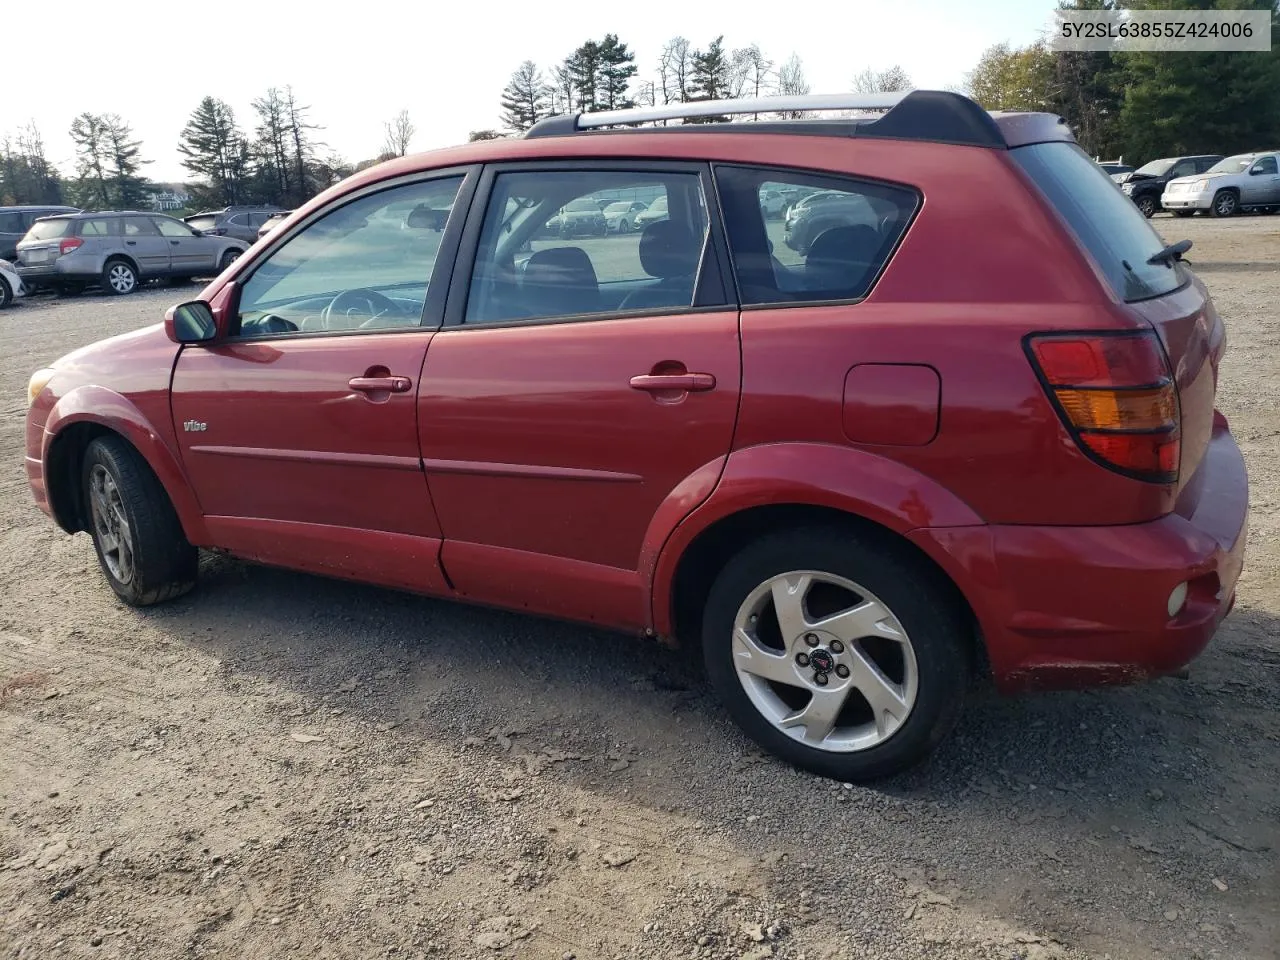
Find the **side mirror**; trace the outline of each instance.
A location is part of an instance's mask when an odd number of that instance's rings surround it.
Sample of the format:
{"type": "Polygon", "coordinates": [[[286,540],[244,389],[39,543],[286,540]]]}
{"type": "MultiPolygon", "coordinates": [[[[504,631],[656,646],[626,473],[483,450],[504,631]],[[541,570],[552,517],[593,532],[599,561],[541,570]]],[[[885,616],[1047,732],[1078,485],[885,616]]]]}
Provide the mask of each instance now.
{"type": "Polygon", "coordinates": [[[165,314],[165,331],[170,340],[180,344],[208,342],[217,336],[217,326],[213,311],[208,303],[198,300],[173,306],[165,314]]]}

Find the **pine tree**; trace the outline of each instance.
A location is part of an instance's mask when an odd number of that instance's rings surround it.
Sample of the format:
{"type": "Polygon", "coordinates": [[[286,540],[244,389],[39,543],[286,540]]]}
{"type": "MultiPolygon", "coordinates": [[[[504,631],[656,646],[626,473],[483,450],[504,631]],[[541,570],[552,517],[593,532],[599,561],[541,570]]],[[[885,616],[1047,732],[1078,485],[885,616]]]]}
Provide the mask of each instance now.
{"type": "Polygon", "coordinates": [[[314,159],[317,145],[312,142],[308,132],[319,128],[305,121],[310,107],[298,104],[291,87],[287,85],[284,103],[288,129],[289,160],[293,169],[293,190],[289,198],[291,206],[300,206],[316,192],[313,188],[309,171],[314,159]]]}
{"type": "MultiPolygon", "coordinates": [[[[731,79],[730,61],[723,48],[723,35],[713,41],[705,51],[700,50],[693,53],[691,59],[691,79],[688,99],[696,101],[723,99],[728,95],[731,79]]],[[[685,119],[686,123],[702,123],[728,120],[723,116],[709,116],[685,119]]]]}
{"type": "Polygon", "coordinates": [[[219,207],[243,202],[247,191],[247,144],[235,121],[232,109],[225,102],[207,95],[200,102],[182,132],[178,150],[184,157],[183,166],[204,181],[193,186],[193,196],[200,207],[219,207]]]}
{"type": "Polygon", "coordinates": [[[599,44],[592,40],[588,40],[566,59],[564,66],[569,75],[577,111],[582,113],[600,111],[601,107],[597,99],[600,82],[601,61],[599,44]]]}
{"type": "Polygon", "coordinates": [[[628,96],[630,84],[637,72],[634,54],[629,51],[626,44],[620,42],[616,34],[607,34],[599,47],[600,70],[597,91],[597,101],[604,110],[628,109],[636,104],[628,96]]]}
{"type": "Polygon", "coordinates": [[[501,98],[503,125],[515,132],[527,131],[539,120],[550,113],[549,103],[551,92],[543,80],[541,72],[533,61],[526,59],[512,75],[510,81],[504,90],[501,98]]]}
{"type": "Polygon", "coordinates": [[[74,118],[69,131],[76,148],[76,172],[77,178],[74,188],[75,201],[82,206],[105,210],[111,208],[112,200],[108,183],[109,146],[103,119],[97,115],[86,112],[74,118]]]}
{"type": "Polygon", "coordinates": [[[141,207],[146,199],[145,188],[148,180],[139,174],[143,164],[147,162],[140,158],[141,141],[133,139],[132,129],[118,114],[108,114],[102,118],[104,124],[111,183],[115,204],[122,209],[136,209],[141,207]]]}
{"type": "Polygon", "coordinates": [[[288,124],[285,105],[276,87],[268,88],[266,95],[253,101],[253,107],[259,118],[253,151],[254,155],[256,190],[259,199],[272,204],[283,204],[291,193],[291,172],[286,145],[288,124]]]}

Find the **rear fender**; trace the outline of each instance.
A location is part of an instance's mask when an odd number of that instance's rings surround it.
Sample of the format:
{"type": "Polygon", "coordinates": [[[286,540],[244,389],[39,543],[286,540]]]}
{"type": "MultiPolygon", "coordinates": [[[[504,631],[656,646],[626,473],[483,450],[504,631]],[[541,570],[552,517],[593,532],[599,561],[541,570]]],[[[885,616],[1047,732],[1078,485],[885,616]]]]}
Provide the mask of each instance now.
{"type": "Polygon", "coordinates": [[[676,569],[683,554],[701,533],[735,513],[763,506],[786,504],[828,507],[875,523],[904,536],[918,528],[982,526],[983,520],[965,503],[936,482],[899,463],[863,449],[818,443],[776,443],[754,446],[731,453],[716,488],[694,509],[680,512],[683,517],[664,538],[650,570],[641,569],[641,577],[651,584],[651,621],[658,637],[670,637],[674,634],[673,592],[676,569]]]}
{"type": "MultiPolygon", "coordinates": [[[[122,395],[101,386],[87,385],[72,390],[57,401],[51,410],[44,427],[41,456],[52,499],[53,484],[67,481],[50,473],[50,451],[59,436],[75,424],[92,423],[121,435],[140,453],[160,481],[176,511],[188,541],[198,545],[207,544],[208,540],[202,512],[180,463],[172,449],[136,405],[122,395]]],[[[68,519],[59,517],[59,523],[65,527],[68,519]]]]}

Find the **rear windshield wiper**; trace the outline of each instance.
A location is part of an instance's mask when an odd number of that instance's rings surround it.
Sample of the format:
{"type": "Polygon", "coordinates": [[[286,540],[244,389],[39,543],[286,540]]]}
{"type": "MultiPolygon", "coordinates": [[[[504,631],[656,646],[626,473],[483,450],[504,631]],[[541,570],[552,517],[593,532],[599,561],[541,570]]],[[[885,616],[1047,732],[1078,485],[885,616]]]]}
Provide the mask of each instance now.
{"type": "Polygon", "coordinates": [[[1170,265],[1176,260],[1181,260],[1183,256],[1193,245],[1191,239],[1183,239],[1167,246],[1157,253],[1148,258],[1147,263],[1153,265],[1165,264],[1170,265]]]}

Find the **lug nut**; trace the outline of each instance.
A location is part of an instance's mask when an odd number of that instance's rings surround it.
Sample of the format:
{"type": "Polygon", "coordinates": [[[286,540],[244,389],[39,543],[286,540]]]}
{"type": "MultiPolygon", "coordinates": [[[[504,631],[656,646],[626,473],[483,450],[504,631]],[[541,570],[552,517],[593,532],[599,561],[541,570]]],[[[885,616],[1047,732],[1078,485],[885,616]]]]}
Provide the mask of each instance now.
{"type": "Polygon", "coordinates": [[[844,646],[842,642],[838,640],[833,640],[829,646],[832,653],[839,654],[844,651],[844,646]]]}
{"type": "Polygon", "coordinates": [[[810,633],[804,636],[805,643],[811,647],[815,647],[819,644],[819,639],[816,634],[810,633]]]}
{"type": "Polygon", "coordinates": [[[828,675],[823,672],[817,672],[814,677],[814,682],[820,686],[825,686],[828,682],[828,675]]]}
{"type": "Polygon", "coordinates": [[[796,657],[797,664],[801,667],[807,667],[810,662],[809,656],[805,653],[801,652],[796,657]]]}
{"type": "Polygon", "coordinates": [[[842,664],[836,666],[835,672],[839,678],[844,679],[848,677],[850,673],[849,668],[842,664]]]}

